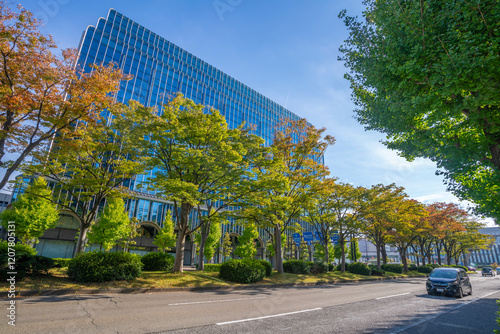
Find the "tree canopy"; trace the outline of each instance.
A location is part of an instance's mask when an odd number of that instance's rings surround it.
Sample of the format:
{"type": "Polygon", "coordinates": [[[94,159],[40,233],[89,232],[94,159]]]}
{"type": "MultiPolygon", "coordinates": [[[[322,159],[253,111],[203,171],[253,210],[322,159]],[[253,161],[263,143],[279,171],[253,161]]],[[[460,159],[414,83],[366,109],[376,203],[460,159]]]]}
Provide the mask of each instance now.
{"type": "Polygon", "coordinates": [[[350,71],[345,77],[350,81],[357,120],[369,130],[377,130],[387,135],[386,145],[409,160],[419,157],[429,158],[436,163],[450,190],[459,197],[477,203],[477,211],[495,218],[500,218],[500,89],[499,85],[500,71],[500,13],[497,0],[465,0],[387,1],[365,0],[366,9],[363,22],[358,21],[343,11],[340,15],[349,30],[349,36],[340,49],[342,55],[340,59],[350,71]]]}

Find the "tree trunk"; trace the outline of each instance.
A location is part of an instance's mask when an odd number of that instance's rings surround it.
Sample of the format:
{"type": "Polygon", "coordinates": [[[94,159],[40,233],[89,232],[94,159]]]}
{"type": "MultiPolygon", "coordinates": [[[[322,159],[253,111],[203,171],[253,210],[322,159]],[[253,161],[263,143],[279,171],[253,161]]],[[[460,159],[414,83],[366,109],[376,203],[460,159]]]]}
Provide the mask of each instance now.
{"type": "Polygon", "coordinates": [[[384,265],[387,264],[387,252],[385,248],[385,243],[382,243],[380,249],[380,250],[382,254],[382,260],[384,265]]]}
{"type": "Polygon", "coordinates": [[[283,261],[281,239],[281,229],[279,225],[275,225],[274,229],[275,247],[275,267],[278,273],[282,274],[284,273],[283,266],[283,261]]]}
{"type": "Polygon", "coordinates": [[[189,215],[193,207],[193,206],[187,203],[182,203],[181,206],[180,220],[178,224],[179,232],[176,247],[176,254],[174,264],[173,272],[183,272],[183,265],[185,245],[185,241],[187,233],[189,226],[189,215]]]}
{"type": "Polygon", "coordinates": [[[208,237],[210,230],[210,222],[206,222],[200,229],[200,234],[201,238],[199,247],[198,266],[198,270],[204,270],[204,250],[206,242],[206,240],[208,237]]]}
{"type": "Polygon", "coordinates": [[[341,246],[341,273],[345,273],[345,262],[346,258],[345,249],[345,241],[343,236],[342,236],[339,241],[339,242],[341,246]]]}
{"type": "Polygon", "coordinates": [[[441,246],[440,244],[436,244],[436,248],[437,254],[438,264],[441,265],[442,265],[441,258],[441,246]]]}
{"type": "Polygon", "coordinates": [[[399,251],[401,258],[403,266],[403,270],[404,272],[408,272],[408,265],[406,256],[407,250],[407,248],[400,248],[399,251]]]}
{"type": "Polygon", "coordinates": [[[80,229],[77,243],[74,256],[75,256],[85,251],[85,245],[87,233],[90,227],[90,224],[86,224],[82,221],[80,224],[80,229]]]}
{"type": "Polygon", "coordinates": [[[379,242],[378,241],[376,245],[377,259],[377,267],[380,271],[381,267],[381,250],[380,252],[381,247],[381,243],[379,242]]]}
{"type": "MultiPolygon", "coordinates": [[[[327,238],[324,238],[323,243],[324,241],[325,257],[325,261],[328,265],[330,262],[329,257],[328,240],[327,238]]],[[[327,234],[322,234],[325,235],[327,234]]]]}

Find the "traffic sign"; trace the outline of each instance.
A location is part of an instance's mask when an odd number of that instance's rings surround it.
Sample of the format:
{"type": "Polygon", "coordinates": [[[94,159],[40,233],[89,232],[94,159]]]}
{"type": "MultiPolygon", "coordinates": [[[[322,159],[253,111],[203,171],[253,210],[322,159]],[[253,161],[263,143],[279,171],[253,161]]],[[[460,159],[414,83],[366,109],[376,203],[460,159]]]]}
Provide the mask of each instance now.
{"type": "Polygon", "coordinates": [[[322,239],[322,234],[321,234],[317,231],[315,231],[315,241],[316,241],[320,242],[322,239]]]}
{"type": "Polygon", "coordinates": [[[334,234],[332,235],[331,236],[331,240],[332,244],[336,245],[338,243],[339,239],[339,235],[338,234],[334,234]]]}
{"type": "Polygon", "coordinates": [[[312,232],[305,232],[303,233],[304,241],[306,241],[308,245],[311,245],[311,243],[314,239],[313,234],[312,232]]]}
{"type": "Polygon", "coordinates": [[[300,233],[293,233],[292,236],[294,241],[297,245],[299,248],[301,241],[301,237],[300,233]]]}

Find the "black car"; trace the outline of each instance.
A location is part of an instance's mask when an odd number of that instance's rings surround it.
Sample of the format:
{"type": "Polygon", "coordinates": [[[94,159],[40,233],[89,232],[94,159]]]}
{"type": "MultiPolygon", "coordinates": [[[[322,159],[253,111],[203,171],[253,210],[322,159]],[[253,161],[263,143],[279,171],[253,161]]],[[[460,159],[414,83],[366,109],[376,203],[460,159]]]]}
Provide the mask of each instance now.
{"type": "Polygon", "coordinates": [[[429,295],[436,294],[442,294],[456,296],[462,298],[465,293],[472,295],[472,287],[468,276],[464,269],[460,268],[434,268],[430,274],[426,283],[426,288],[429,295]]]}
{"type": "Polygon", "coordinates": [[[489,275],[493,277],[493,275],[494,277],[496,273],[495,270],[494,271],[492,267],[491,267],[483,267],[481,270],[482,276],[486,276],[489,275]]]}

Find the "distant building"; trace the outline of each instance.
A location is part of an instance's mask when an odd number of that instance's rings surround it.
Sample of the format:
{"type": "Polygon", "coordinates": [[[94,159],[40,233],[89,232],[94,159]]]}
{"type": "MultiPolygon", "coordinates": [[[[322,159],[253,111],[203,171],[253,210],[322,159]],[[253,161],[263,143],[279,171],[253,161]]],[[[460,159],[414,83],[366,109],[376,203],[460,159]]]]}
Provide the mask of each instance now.
{"type": "Polygon", "coordinates": [[[489,265],[493,263],[500,264],[500,227],[490,227],[484,228],[479,230],[480,233],[495,236],[495,242],[489,249],[476,251],[470,253],[469,258],[470,263],[477,265],[489,265]]]}
{"type": "MultiPolygon", "coordinates": [[[[359,249],[362,255],[361,260],[363,262],[372,264],[376,264],[377,258],[377,253],[376,246],[366,238],[359,238],[358,241],[359,249]]],[[[388,245],[385,247],[386,251],[388,264],[389,262],[396,263],[401,263],[401,258],[398,251],[396,247],[391,246],[388,245]]],[[[381,260],[382,262],[382,257],[381,260]]]]}

